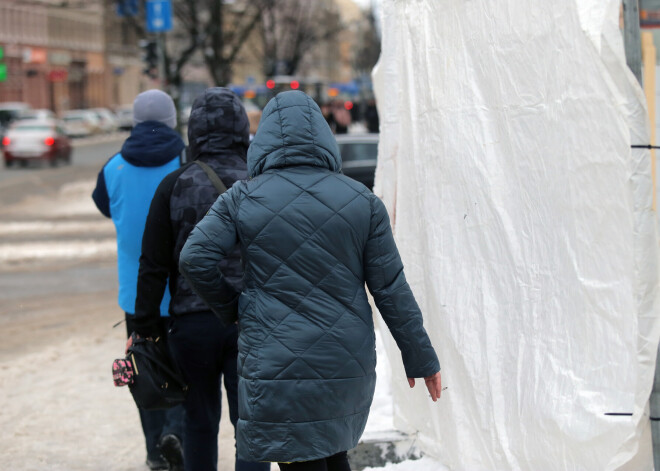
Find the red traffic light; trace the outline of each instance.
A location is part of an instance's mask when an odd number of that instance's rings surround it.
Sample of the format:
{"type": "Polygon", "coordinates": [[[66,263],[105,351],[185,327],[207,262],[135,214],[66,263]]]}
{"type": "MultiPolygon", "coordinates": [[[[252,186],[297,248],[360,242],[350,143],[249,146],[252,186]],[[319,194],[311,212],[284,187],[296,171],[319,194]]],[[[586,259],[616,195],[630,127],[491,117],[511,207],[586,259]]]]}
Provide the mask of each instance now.
{"type": "Polygon", "coordinates": [[[296,80],[292,80],[290,84],[291,89],[296,90],[298,89],[300,85],[298,81],[296,80]]]}
{"type": "Polygon", "coordinates": [[[275,86],[275,81],[271,79],[269,79],[268,81],[267,79],[266,85],[268,89],[273,89],[275,86]]]}
{"type": "Polygon", "coordinates": [[[344,104],[345,109],[350,111],[353,107],[354,106],[353,102],[349,101],[346,101],[344,104]]]}

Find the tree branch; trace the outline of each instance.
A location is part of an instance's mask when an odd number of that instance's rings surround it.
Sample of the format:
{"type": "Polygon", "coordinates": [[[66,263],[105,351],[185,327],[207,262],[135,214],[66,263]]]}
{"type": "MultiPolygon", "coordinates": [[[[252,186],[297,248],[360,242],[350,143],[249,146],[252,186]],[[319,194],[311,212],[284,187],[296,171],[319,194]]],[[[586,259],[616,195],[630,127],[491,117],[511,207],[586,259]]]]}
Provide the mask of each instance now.
{"type": "Polygon", "coordinates": [[[246,40],[249,36],[260,19],[261,13],[259,9],[253,14],[251,21],[242,29],[242,30],[230,46],[227,62],[232,63],[243,46],[246,40]]]}
{"type": "Polygon", "coordinates": [[[200,41],[199,34],[199,21],[197,8],[195,0],[186,0],[189,23],[189,27],[187,28],[190,34],[190,42],[187,48],[183,50],[179,58],[176,62],[176,66],[175,73],[178,78],[183,68],[192,56],[199,46],[200,41]]]}

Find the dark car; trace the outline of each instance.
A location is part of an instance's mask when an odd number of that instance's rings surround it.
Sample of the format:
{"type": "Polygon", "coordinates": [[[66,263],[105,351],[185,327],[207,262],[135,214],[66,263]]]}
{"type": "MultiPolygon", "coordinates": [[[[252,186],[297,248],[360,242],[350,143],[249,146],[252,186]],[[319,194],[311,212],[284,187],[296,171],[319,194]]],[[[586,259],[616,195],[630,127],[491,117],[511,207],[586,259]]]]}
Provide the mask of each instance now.
{"type": "Polygon", "coordinates": [[[342,158],[342,171],[345,175],[362,183],[370,189],[373,189],[375,170],[377,161],[379,134],[342,134],[336,136],[336,138],[342,158]]]}
{"type": "Polygon", "coordinates": [[[9,128],[3,139],[4,163],[8,167],[16,163],[26,165],[33,161],[42,161],[54,166],[60,161],[70,164],[71,150],[70,141],[56,120],[16,120],[9,128]]]}
{"type": "Polygon", "coordinates": [[[2,140],[8,128],[12,122],[19,118],[20,114],[30,109],[30,105],[22,102],[0,102],[0,149],[2,146],[2,140]]]}

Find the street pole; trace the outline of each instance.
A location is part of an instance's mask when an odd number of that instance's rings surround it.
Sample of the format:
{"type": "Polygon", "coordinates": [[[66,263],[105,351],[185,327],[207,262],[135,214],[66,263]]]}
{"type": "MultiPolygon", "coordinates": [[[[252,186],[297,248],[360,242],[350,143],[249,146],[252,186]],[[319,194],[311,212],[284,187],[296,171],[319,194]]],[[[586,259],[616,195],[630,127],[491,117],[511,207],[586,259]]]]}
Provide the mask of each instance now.
{"type": "Polygon", "coordinates": [[[160,79],[160,83],[162,91],[168,92],[168,84],[166,72],[165,57],[165,33],[161,32],[156,34],[156,39],[158,47],[158,72],[160,79]]]}
{"type": "Polygon", "coordinates": [[[624,43],[626,59],[627,64],[640,84],[642,86],[642,77],[641,66],[642,62],[640,29],[638,0],[623,0],[624,38],[624,43]]]}
{"type": "MultiPolygon", "coordinates": [[[[642,74],[642,55],[638,0],[623,0],[624,34],[624,43],[626,59],[627,64],[640,84],[643,85],[642,74]]],[[[660,470],[660,420],[660,377],[660,345],[656,355],[655,375],[653,387],[649,401],[649,408],[652,437],[654,469],[660,470]]]]}

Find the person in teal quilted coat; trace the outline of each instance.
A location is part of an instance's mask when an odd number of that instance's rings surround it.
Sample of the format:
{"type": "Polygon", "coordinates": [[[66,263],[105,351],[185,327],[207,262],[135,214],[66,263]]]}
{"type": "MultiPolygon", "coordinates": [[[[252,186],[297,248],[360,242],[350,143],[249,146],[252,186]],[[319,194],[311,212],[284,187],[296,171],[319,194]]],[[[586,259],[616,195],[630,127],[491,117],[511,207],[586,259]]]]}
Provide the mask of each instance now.
{"type": "Polygon", "coordinates": [[[423,378],[434,402],[441,394],[440,364],[423,325],[421,313],[405,277],[384,204],[363,185],[341,174],[341,157],[334,137],[314,100],[300,91],[278,93],[265,107],[259,127],[247,154],[249,180],[238,183],[218,198],[207,215],[193,229],[181,253],[179,268],[195,291],[225,323],[239,322],[239,419],[237,427],[238,456],[245,461],[278,461],[282,470],[350,470],[345,452],[356,446],[366,424],[376,382],[376,359],[374,325],[365,287],[369,289],[382,316],[399,347],[410,386],[414,386],[414,378],[423,378]],[[217,264],[239,244],[244,266],[244,290],[231,297],[217,264]]]}

